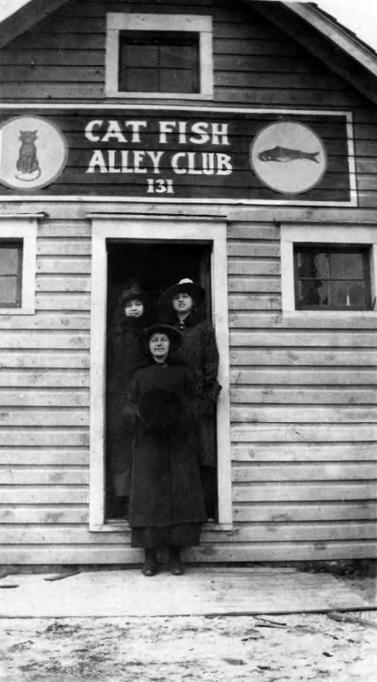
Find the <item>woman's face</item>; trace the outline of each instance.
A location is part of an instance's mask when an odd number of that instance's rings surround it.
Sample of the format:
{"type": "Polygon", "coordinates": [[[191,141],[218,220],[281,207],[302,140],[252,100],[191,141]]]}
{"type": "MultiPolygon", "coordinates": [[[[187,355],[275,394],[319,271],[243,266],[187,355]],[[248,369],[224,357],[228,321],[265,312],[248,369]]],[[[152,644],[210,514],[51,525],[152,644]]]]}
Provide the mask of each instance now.
{"type": "Polygon", "coordinates": [[[134,299],[126,302],[124,309],[125,315],[127,317],[138,318],[142,316],[144,312],[144,306],[142,301],[138,299],[134,299]]]}
{"type": "Polygon", "coordinates": [[[149,349],[153,358],[157,362],[164,362],[169,352],[170,344],[170,340],[166,334],[157,332],[152,335],[149,340],[149,349]]]}
{"type": "Polygon", "coordinates": [[[192,297],[188,293],[184,292],[179,292],[173,297],[172,301],[173,309],[178,313],[187,314],[191,312],[194,303],[192,297]]]}

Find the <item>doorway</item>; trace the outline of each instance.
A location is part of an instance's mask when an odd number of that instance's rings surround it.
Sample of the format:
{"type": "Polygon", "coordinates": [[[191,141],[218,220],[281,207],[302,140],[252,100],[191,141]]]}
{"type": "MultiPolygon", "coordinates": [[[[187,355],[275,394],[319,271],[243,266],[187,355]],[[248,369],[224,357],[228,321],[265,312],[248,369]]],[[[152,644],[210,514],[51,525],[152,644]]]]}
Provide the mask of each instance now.
{"type": "MultiPolygon", "coordinates": [[[[212,246],[211,242],[173,241],[140,240],[108,239],[106,243],[107,259],[107,386],[114,383],[111,372],[117,372],[117,368],[109,369],[109,356],[110,342],[114,329],[119,329],[124,319],[124,310],[119,304],[119,296],[122,290],[128,287],[130,282],[137,281],[147,296],[147,323],[155,321],[158,315],[158,300],[162,292],[183,278],[189,278],[202,286],[206,292],[205,301],[198,311],[199,319],[211,320],[212,309],[211,300],[211,258],[212,246]]],[[[132,449],[130,438],[122,436],[121,399],[106,391],[106,436],[105,441],[106,463],[105,509],[107,522],[127,517],[129,473],[121,467],[130,460],[127,451],[132,449]],[[118,472],[114,474],[114,465],[118,472]]],[[[211,497],[211,519],[217,517],[217,477],[216,470],[207,471],[208,467],[203,472],[203,482],[206,492],[206,497],[211,497]]],[[[215,446],[216,438],[216,422],[213,421],[213,440],[215,446]]]]}

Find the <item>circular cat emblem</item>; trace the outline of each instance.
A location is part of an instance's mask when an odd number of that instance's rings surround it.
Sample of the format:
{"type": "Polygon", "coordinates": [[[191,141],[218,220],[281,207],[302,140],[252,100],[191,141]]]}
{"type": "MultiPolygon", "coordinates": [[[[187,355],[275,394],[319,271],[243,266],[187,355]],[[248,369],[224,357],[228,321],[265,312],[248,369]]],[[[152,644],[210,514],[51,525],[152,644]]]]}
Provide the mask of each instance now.
{"type": "Polygon", "coordinates": [[[320,137],[307,125],[290,121],[281,121],[267,125],[258,132],[250,147],[250,159],[253,170],[262,183],[274,190],[281,193],[296,194],[305,192],[312,188],[320,182],[327,168],[327,156],[325,147],[320,137]]]}
{"type": "Polygon", "coordinates": [[[0,125],[0,183],[12,188],[25,191],[43,187],[53,182],[61,173],[65,166],[67,158],[67,146],[64,136],[56,126],[48,120],[38,116],[29,116],[25,115],[10,119],[0,125]]]}

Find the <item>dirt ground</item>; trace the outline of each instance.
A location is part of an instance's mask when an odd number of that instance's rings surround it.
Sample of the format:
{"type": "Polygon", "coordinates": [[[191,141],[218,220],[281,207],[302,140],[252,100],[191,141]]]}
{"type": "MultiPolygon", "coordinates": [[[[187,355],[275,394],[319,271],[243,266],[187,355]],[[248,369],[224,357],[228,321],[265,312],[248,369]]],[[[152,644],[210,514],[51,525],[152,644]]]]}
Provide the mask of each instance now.
{"type": "MultiPolygon", "coordinates": [[[[0,682],[77,682],[81,681],[122,682],[163,682],[173,680],[177,682],[231,682],[235,680],[253,682],[328,680],[332,682],[375,682],[377,666],[377,611],[366,611],[346,614],[305,614],[270,616],[165,617],[37,619],[0,619],[0,682]]],[[[354,587],[364,592],[374,588],[370,579],[355,581],[354,587]]]]}

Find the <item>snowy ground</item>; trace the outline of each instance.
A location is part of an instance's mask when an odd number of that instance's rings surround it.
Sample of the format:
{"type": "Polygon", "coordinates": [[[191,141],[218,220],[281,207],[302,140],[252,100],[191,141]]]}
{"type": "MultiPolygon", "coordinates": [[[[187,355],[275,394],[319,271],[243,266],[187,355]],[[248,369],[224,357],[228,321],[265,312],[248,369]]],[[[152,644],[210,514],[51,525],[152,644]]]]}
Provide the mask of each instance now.
{"type": "Polygon", "coordinates": [[[377,666],[377,612],[347,613],[355,622],[335,620],[327,615],[302,614],[285,616],[191,617],[145,617],[101,619],[0,619],[0,681],[5,682],[76,682],[80,681],[123,682],[163,682],[167,680],[194,682],[231,682],[235,680],[251,682],[326,680],[333,682],[375,682],[377,666]]]}

